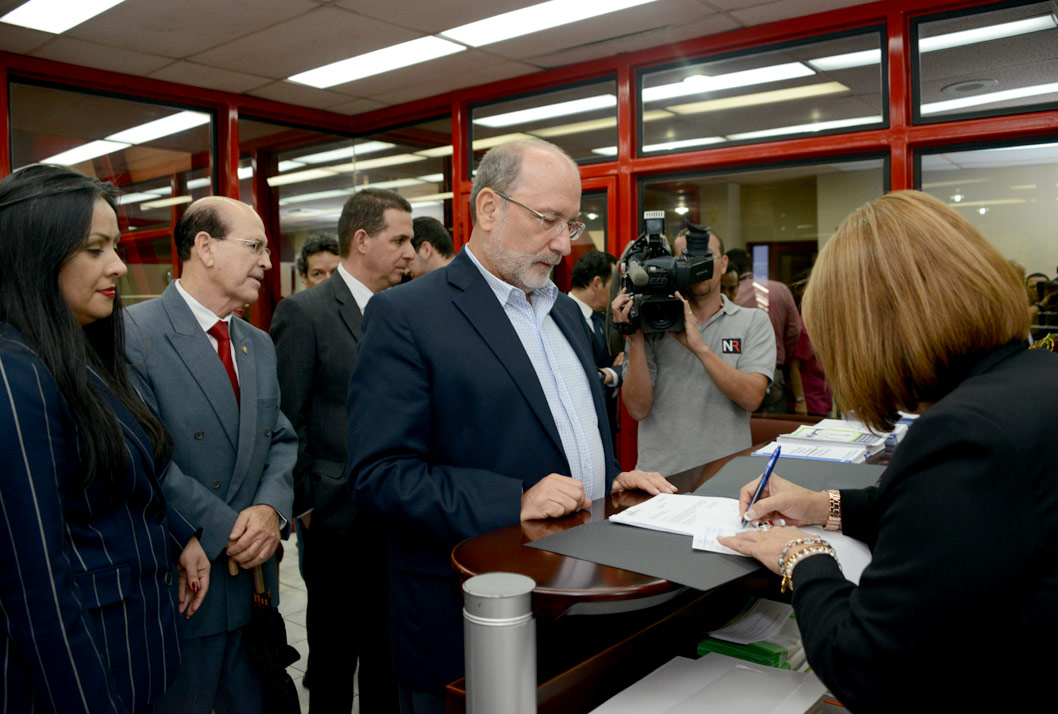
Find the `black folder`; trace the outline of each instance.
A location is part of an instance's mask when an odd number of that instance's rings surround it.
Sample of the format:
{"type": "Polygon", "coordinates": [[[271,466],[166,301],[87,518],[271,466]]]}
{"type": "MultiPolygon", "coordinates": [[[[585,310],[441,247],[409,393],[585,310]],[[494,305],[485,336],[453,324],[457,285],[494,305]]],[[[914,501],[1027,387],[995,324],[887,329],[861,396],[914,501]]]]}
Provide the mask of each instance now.
{"type": "MultiPolygon", "coordinates": [[[[527,544],[532,547],[658,578],[700,590],[709,590],[737,579],[762,567],[751,558],[693,550],[690,536],[667,533],[600,520],[587,523],[527,544]]],[[[828,488],[859,488],[875,484],[884,470],[883,466],[816,461],[780,457],[774,473],[803,486],[817,490],[828,488]]],[[[745,456],[733,459],[712,478],[694,492],[699,495],[737,498],[741,487],[761,474],[767,462],[767,457],[745,456]]]]}

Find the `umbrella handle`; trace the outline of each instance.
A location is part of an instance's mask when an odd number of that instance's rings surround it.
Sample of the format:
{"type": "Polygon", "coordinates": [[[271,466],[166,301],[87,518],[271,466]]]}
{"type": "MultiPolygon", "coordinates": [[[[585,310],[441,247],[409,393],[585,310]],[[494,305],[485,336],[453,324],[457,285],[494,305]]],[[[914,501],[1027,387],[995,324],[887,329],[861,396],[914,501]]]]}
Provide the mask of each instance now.
{"type": "Polygon", "coordinates": [[[265,589],[263,573],[261,566],[257,565],[254,569],[254,580],[255,592],[260,595],[265,594],[265,589]]]}

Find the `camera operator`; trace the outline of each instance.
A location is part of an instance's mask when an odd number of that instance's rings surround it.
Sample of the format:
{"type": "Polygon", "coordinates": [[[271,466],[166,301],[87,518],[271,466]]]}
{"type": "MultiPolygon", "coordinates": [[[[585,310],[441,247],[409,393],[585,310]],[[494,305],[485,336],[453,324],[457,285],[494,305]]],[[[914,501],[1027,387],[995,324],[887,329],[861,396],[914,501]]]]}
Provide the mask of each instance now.
{"type": "MultiPolygon", "coordinates": [[[[708,244],[716,257],[711,278],[691,285],[681,298],[684,303],[684,331],[646,334],[637,329],[628,339],[623,399],[631,416],[639,422],[638,468],[658,471],[668,476],[751,446],[749,414],[761,404],[773,374],[776,352],[774,333],[765,312],[739,307],[720,293],[721,277],[727,272],[728,262],[720,238],[711,233],[708,244]]],[[[614,323],[628,322],[633,299],[624,288],[611,303],[614,323]]]]}

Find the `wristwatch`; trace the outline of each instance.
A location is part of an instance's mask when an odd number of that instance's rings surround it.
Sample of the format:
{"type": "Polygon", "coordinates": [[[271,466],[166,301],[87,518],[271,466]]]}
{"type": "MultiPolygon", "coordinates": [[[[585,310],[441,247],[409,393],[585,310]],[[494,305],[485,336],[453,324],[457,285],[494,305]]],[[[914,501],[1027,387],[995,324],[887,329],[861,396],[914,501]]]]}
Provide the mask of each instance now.
{"type": "Polygon", "coordinates": [[[837,531],[841,529],[841,499],[839,490],[829,489],[826,492],[829,498],[829,508],[827,521],[824,526],[824,530],[831,531],[837,531]]]}

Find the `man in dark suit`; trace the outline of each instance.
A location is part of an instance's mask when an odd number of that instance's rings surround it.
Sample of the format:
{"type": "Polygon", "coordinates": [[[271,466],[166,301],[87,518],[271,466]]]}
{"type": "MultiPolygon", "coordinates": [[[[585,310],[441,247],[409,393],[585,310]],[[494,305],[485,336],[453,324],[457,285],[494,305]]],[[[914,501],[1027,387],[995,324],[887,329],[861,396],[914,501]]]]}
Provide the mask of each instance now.
{"type": "Polygon", "coordinates": [[[389,658],[385,578],[386,568],[384,527],[358,511],[349,496],[346,477],[346,389],[357,356],[362,313],[372,295],[398,283],[413,258],[411,205],[393,191],[367,188],[351,196],[344,205],[338,228],[341,262],[332,277],[312,289],[289,296],[277,305],[271,328],[276,347],[283,408],[299,436],[299,455],[295,473],[295,514],[301,518],[304,547],[304,572],[309,594],[307,620],[311,682],[310,712],[349,714],[354,700],[352,669],[360,656],[359,710],[365,714],[397,711],[397,693],[389,658]],[[365,573],[373,584],[365,586],[365,573]]]}
{"type": "Polygon", "coordinates": [[[292,515],[292,471],[297,453],[296,435],[280,410],[274,348],[267,334],[232,316],[233,309],[256,300],[265,271],[271,267],[263,223],[248,205],[230,198],[208,197],[190,205],[173,234],[182,265],[182,277],[167,288],[161,297],[127,309],[126,353],[137,388],[159,416],[174,440],[173,464],[162,482],[164,495],[187,519],[203,528],[201,543],[212,562],[210,591],[197,615],[182,626],[182,664],[175,684],[158,703],[158,712],[185,714],[262,711],[262,682],[244,648],[243,629],[250,622],[254,566],[263,565],[266,586],[278,595],[278,576],[274,553],[292,515]],[[238,567],[236,576],[228,574],[231,563],[238,567]]]}
{"type": "Polygon", "coordinates": [[[359,507],[381,514],[388,526],[390,553],[390,605],[393,661],[400,688],[402,714],[444,712],[444,685],[463,674],[460,584],[449,563],[450,550],[459,540],[523,520],[564,516],[618,490],[641,487],[654,493],[676,490],[658,474],[618,473],[607,425],[603,397],[583,320],[575,304],[549,281],[550,270],[570,251],[570,239],[579,233],[580,177],[575,163],[557,147],[540,141],[523,141],[494,147],[479,164],[471,199],[474,229],[468,246],[448,266],[373,298],[364,319],[364,334],[348,390],[348,453],[355,497],[359,507]]]}
{"type": "Polygon", "coordinates": [[[611,357],[606,337],[606,313],[609,306],[611,283],[617,261],[614,256],[602,251],[590,251],[579,258],[572,271],[570,296],[580,309],[588,329],[599,378],[603,385],[610,431],[616,446],[617,434],[617,414],[618,392],[623,376],[623,352],[611,357]]]}

